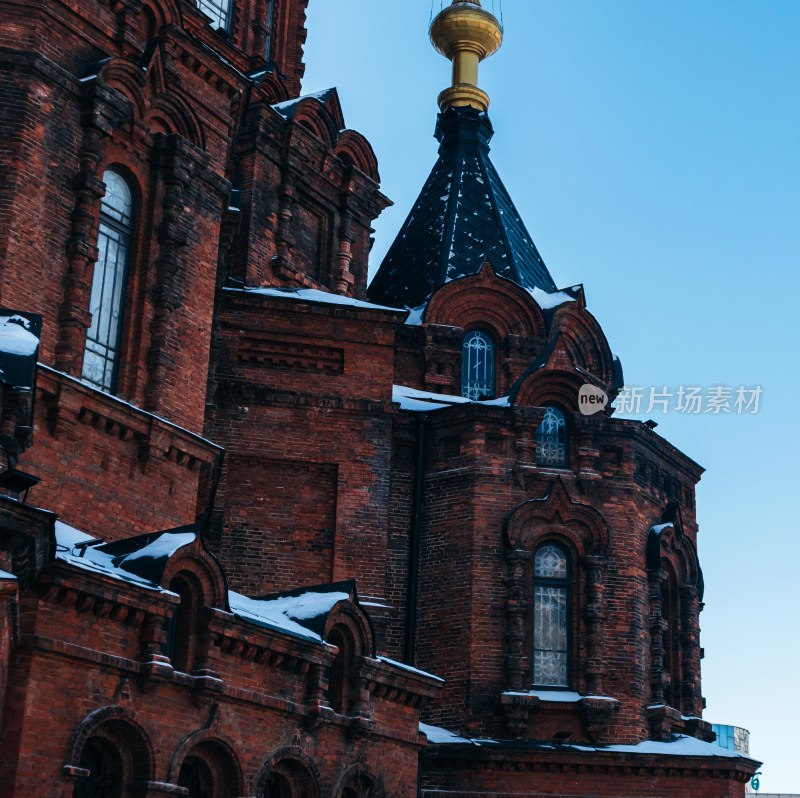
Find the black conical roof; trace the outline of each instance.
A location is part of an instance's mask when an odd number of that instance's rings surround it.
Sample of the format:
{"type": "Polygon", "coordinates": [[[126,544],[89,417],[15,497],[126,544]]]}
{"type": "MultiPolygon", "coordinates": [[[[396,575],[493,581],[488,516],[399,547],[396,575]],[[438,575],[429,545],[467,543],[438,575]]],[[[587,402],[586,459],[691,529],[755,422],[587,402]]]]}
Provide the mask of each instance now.
{"type": "Polygon", "coordinates": [[[435,136],[440,142],[439,157],[412,210],[383,261],[368,290],[371,302],[401,307],[417,307],[426,302],[437,288],[449,281],[478,272],[487,258],[497,274],[527,288],[538,287],[549,293],[557,288],[489,157],[489,143],[494,131],[486,113],[467,107],[449,108],[439,115],[435,136]]]}

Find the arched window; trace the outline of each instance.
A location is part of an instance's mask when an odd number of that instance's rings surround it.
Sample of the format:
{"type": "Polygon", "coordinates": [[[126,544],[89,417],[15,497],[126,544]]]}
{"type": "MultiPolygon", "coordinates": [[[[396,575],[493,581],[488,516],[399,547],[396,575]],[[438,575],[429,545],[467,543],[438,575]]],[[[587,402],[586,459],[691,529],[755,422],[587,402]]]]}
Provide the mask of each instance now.
{"type": "Polygon", "coordinates": [[[123,769],[121,756],[114,745],[108,740],[102,737],[89,737],[83,749],[79,764],[80,768],[89,771],[89,776],[76,783],[73,792],[73,798],[117,798],[122,795],[123,769]]]}
{"type": "Polygon", "coordinates": [[[328,642],[338,647],[339,650],[331,666],[329,678],[328,698],[331,706],[337,713],[346,715],[349,709],[350,699],[350,673],[352,668],[355,650],[355,643],[352,633],[346,626],[336,625],[330,632],[327,637],[328,642]]]}
{"type": "Polygon", "coordinates": [[[536,433],[536,464],[564,468],[568,466],[566,424],[564,414],[555,407],[548,406],[545,411],[544,418],[537,428],[536,433]]]}
{"type": "Polygon", "coordinates": [[[99,255],[94,267],[89,308],[92,318],[91,327],[87,330],[82,370],[82,379],[106,391],[113,391],[115,387],[119,356],[120,339],[128,262],[131,244],[133,209],[132,193],[126,181],[115,171],[107,170],[102,177],[107,191],[101,203],[97,242],[99,255]]]}
{"type": "Polygon", "coordinates": [[[491,339],[485,334],[479,331],[471,331],[464,336],[462,347],[461,386],[461,395],[469,399],[474,400],[493,397],[495,389],[494,382],[494,345],[491,339]]]}
{"type": "Polygon", "coordinates": [[[243,794],[242,787],[241,771],[231,752],[216,741],[204,741],[192,748],[182,761],[178,774],[178,786],[188,789],[188,798],[226,798],[243,794]]]}
{"type": "Polygon", "coordinates": [[[533,579],[533,684],[542,686],[565,687],[569,686],[570,571],[567,553],[561,546],[553,543],[545,543],[536,550],[534,558],[533,579]]]}
{"type": "Polygon", "coordinates": [[[212,28],[228,33],[230,32],[232,5],[232,0],[197,0],[197,6],[201,12],[211,19],[210,24],[212,28]]]}
{"type": "Polygon", "coordinates": [[[167,627],[167,649],[166,654],[170,659],[175,670],[182,672],[189,673],[192,666],[192,656],[194,648],[195,624],[199,610],[201,590],[192,575],[183,572],[176,575],[169,584],[169,590],[177,594],[180,598],[180,602],[176,607],[167,627]]]}

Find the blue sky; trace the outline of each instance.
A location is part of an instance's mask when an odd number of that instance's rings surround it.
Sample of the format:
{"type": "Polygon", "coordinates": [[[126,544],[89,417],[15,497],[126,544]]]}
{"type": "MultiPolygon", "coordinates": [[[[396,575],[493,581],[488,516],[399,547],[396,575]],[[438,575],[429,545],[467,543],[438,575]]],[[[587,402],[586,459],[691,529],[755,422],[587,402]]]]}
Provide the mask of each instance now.
{"type": "MultiPolygon", "coordinates": [[[[584,283],[588,304],[623,363],[627,384],[645,386],[762,386],[763,393],[758,414],[652,414],[664,436],[708,469],[698,488],[699,549],[706,580],[706,607],[701,616],[705,717],[712,722],[739,724],[751,730],[751,755],[765,761],[761,786],[764,792],[800,792],[796,766],[795,718],[800,709],[796,683],[800,653],[800,599],[795,589],[800,551],[795,467],[799,457],[797,432],[800,257],[800,0],[504,0],[505,43],[499,52],[481,65],[481,86],[492,96],[490,114],[496,130],[491,156],[558,286],[584,283]]],[[[432,0],[310,1],[305,92],[338,86],[347,125],[367,135],[378,157],[383,191],[396,203],[378,219],[371,268],[374,273],[436,160],[436,95],[449,84],[449,66],[427,42],[432,0]]]]}

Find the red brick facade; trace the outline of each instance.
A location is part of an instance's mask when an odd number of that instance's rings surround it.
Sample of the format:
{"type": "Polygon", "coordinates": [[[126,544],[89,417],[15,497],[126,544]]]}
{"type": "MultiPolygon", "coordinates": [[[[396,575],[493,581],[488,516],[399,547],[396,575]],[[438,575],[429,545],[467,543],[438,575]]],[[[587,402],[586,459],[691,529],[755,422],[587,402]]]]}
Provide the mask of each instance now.
{"type": "Polygon", "coordinates": [[[578,391],[586,382],[614,397],[620,369],[579,287],[540,296],[499,275],[491,262],[437,288],[420,315],[366,301],[371,224],[388,202],[379,189],[377,161],[367,140],[346,128],[336,90],[300,98],[306,0],[235,0],[225,25],[208,24],[214,3],[162,0],[71,3],[60,0],[8,0],[0,13],[0,306],[42,315],[35,389],[3,384],[0,533],[0,798],[118,796],[399,798],[478,795],[741,796],[755,762],[714,753],[700,689],[702,578],[697,559],[694,489],[703,469],[642,424],[579,412],[578,391]],[[561,683],[535,679],[535,586],[565,595],[561,683]],[[493,348],[493,401],[463,400],[464,338],[477,330],[493,348]],[[542,424],[549,407],[565,418],[558,463],[543,460],[542,424]],[[536,574],[537,553],[550,544],[564,555],[567,575],[547,583],[536,574]],[[110,369],[99,383],[88,368],[102,319],[112,333],[98,345],[110,369]],[[128,187],[130,213],[116,217],[112,178],[128,187]],[[11,479],[22,470],[41,479],[27,494],[11,479]]]}

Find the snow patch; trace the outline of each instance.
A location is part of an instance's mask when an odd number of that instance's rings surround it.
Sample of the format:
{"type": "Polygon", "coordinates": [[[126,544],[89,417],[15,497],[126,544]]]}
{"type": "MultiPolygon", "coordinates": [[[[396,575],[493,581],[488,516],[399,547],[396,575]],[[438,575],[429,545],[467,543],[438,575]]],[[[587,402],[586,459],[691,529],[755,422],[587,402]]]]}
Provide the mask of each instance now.
{"type": "Polygon", "coordinates": [[[405,324],[411,326],[422,326],[422,317],[428,303],[424,303],[416,308],[405,308],[410,313],[405,321],[405,324]]]}
{"type": "Polygon", "coordinates": [[[469,739],[461,737],[445,729],[438,727],[420,723],[419,728],[420,732],[425,733],[430,743],[440,744],[457,743],[469,743],[473,742],[469,739]]]}
{"type": "Polygon", "coordinates": [[[56,558],[79,568],[108,576],[135,585],[165,592],[161,586],[125,569],[124,564],[150,557],[154,559],[172,556],[177,550],[194,541],[196,535],[190,532],[178,533],[161,533],[154,541],[131,553],[113,555],[93,545],[79,547],[79,545],[96,541],[101,546],[103,540],[87,534],[60,521],[55,521],[56,558]]]}
{"type": "Polygon", "coordinates": [[[39,339],[30,330],[30,321],[16,314],[11,316],[0,316],[0,350],[8,354],[23,356],[30,356],[34,354],[39,344],[39,339]]]}
{"type": "Polygon", "coordinates": [[[324,304],[341,305],[365,309],[391,311],[398,312],[403,309],[370,303],[362,300],[354,299],[350,297],[309,288],[250,287],[238,288],[226,287],[226,291],[244,292],[249,293],[324,304]]]}
{"type": "Polygon", "coordinates": [[[420,675],[429,678],[434,679],[439,682],[444,683],[445,679],[425,671],[415,668],[412,666],[378,655],[376,658],[377,660],[406,671],[420,675]]]}
{"type": "Polygon", "coordinates": [[[426,412],[457,404],[472,404],[503,407],[510,406],[510,398],[506,396],[495,399],[474,401],[462,396],[432,393],[405,386],[394,385],[392,401],[399,404],[401,409],[422,412],[426,412]]]}
{"type": "Polygon", "coordinates": [[[230,609],[239,617],[304,639],[322,642],[321,636],[302,625],[297,621],[308,620],[329,612],[336,603],[349,598],[349,594],[342,592],[315,593],[310,591],[295,597],[280,597],[272,599],[256,599],[247,597],[230,590],[228,594],[230,609]]]}
{"type": "Polygon", "coordinates": [[[553,309],[567,302],[574,302],[576,298],[563,291],[547,292],[537,287],[527,289],[529,293],[543,310],[553,309]]]}
{"type": "Polygon", "coordinates": [[[671,522],[661,524],[652,526],[649,530],[657,535],[660,535],[665,529],[674,527],[674,524],[671,522]]]}

